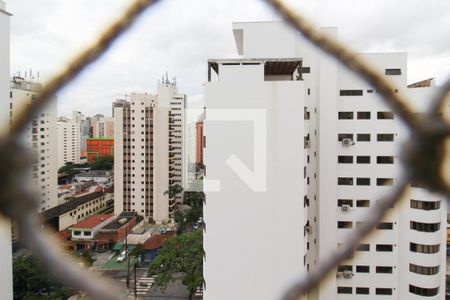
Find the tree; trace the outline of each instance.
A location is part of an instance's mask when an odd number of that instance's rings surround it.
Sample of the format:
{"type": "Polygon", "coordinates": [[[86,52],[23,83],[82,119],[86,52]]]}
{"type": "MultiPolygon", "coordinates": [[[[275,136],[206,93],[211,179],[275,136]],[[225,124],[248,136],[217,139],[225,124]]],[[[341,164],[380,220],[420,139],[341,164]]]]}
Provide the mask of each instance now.
{"type": "Polygon", "coordinates": [[[191,230],[198,221],[203,214],[203,208],[204,194],[203,192],[189,191],[185,191],[183,204],[185,205],[184,209],[178,209],[175,213],[174,219],[178,226],[180,232],[185,232],[183,231],[191,230]]]}
{"type": "Polygon", "coordinates": [[[66,174],[69,178],[70,180],[75,176],[77,172],[75,170],[73,165],[69,163],[66,163],[63,167],[59,168],[58,173],[58,174],[62,174],[62,173],[66,174]]]}
{"type": "Polygon", "coordinates": [[[75,293],[68,288],[65,287],[53,278],[51,274],[36,257],[28,255],[22,255],[15,258],[13,262],[13,277],[14,299],[23,299],[30,300],[34,299],[47,300],[66,299],[75,293]]]}
{"type": "Polygon", "coordinates": [[[114,161],[112,156],[99,156],[101,157],[96,157],[92,166],[92,170],[111,170],[113,169],[114,161]]]}
{"type": "Polygon", "coordinates": [[[175,275],[181,275],[183,285],[185,285],[189,291],[189,299],[191,300],[195,292],[203,283],[203,244],[202,229],[185,233],[168,239],[160,250],[158,254],[149,266],[148,273],[151,276],[156,275],[155,281],[155,285],[164,290],[169,282],[175,281],[175,275]]]}
{"type": "Polygon", "coordinates": [[[181,193],[183,192],[183,188],[179,185],[178,184],[174,184],[169,186],[169,190],[168,190],[164,192],[164,195],[168,195],[170,199],[176,198],[175,197],[176,195],[181,193]]]}

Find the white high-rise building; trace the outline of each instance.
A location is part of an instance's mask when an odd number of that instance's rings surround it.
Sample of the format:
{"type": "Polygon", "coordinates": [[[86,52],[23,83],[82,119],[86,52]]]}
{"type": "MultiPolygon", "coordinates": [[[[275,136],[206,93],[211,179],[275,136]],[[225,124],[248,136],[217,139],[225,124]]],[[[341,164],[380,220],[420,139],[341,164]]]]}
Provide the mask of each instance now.
{"type": "MultiPolygon", "coordinates": [[[[203,299],[278,299],[295,277],[312,270],[335,249],[343,244],[344,240],[364,219],[376,202],[396,184],[400,176],[399,147],[408,137],[408,132],[396,116],[379,98],[377,91],[329,57],[323,55],[300,36],[279,22],[233,23],[233,31],[240,59],[213,59],[208,61],[208,80],[204,89],[206,109],[205,134],[206,138],[205,163],[207,170],[204,186],[206,191],[204,245],[205,254],[204,269],[205,286],[203,299]]],[[[345,262],[336,269],[336,276],[330,276],[317,291],[307,295],[307,299],[333,300],[364,299],[445,299],[446,205],[444,198],[436,196],[417,186],[412,186],[404,200],[390,211],[372,236],[364,240],[351,260],[345,262]]],[[[407,88],[407,55],[403,53],[377,53],[373,54],[355,54],[368,61],[398,87],[398,91],[406,95],[417,113],[424,113],[436,87],[407,88]]],[[[336,37],[337,29],[323,28],[327,34],[336,37]]]]}
{"type": "Polygon", "coordinates": [[[80,123],[75,119],[69,119],[62,117],[59,118],[57,123],[58,155],[58,167],[63,167],[67,162],[71,163],[80,164],[80,123]]]}
{"type": "MultiPolygon", "coordinates": [[[[57,205],[57,175],[58,165],[57,142],[57,102],[54,98],[32,121],[26,129],[22,139],[25,145],[31,149],[34,160],[30,179],[40,197],[41,201],[37,210],[42,211],[51,208],[57,205]]],[[[14,121],[21,109],[28,107],[32,102],[42,87],[39,83],[28,81],[21,77],[16,77],[11,78],[10,85],[10,112],[11,122],[15,122],[14,121]]]]}
{"type": "MultiPolygon", "coordinates": [[[[0,0],[0,99],[2,99],[0,106],[0,135],[3,135],[7,133],[9,129],[9,101],[5,101],[8,99],[10,93],[9,84],[10,60],[10,13],[6,11],[6,3],[0,0]]],[[[0,289],[2,292],[2,297],[5,299],[13,299],[12,259],[11,228],[11,221],[2,217],[0,220],[0,257],[2,258],[0,261],[0,289]]]]}
{"type": "Polygon", "coordinates": [[[147,94],[131,94],[130,101],[114,108],[114,116],[115,148],[114,153],[115,187],[115,214],[124,211],[134,211],[150,220],[158,223],[167,222],[172,219],[176,202],[181,201],[181,196],[177,196],[174,200],[170,200],[165,192],[169,190],[169,186],[178,185],[183,186],[184,180],[183,158],[184,136],[184,120],[186,96],[178,93],[176,85],[167,80],[158,86],[158,94],[155,96],[147,94]]]}

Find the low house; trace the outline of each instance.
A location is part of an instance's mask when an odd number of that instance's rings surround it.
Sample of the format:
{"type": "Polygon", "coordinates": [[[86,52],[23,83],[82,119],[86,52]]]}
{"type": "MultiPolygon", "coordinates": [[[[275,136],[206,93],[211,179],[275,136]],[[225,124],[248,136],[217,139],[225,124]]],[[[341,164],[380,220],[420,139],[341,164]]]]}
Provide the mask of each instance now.
{"type": "Polygon", "coordinates": [[[98,170],[94,170],[96,171],[91,171],[77,174],[74,178],[76,182],[92,181],[99,184],[106,184],[112,181],[112,172],[110,171],[98,170]]]}
{"type": "Polygon", "coordinates": [[[99,230],[96,239],[96,251],[102,251],[113,248],[116,243],[121,242],[124,244],[124,241],[127,235],[132,229],[136,225],[137,213],[135,212],[123,212],[114,219],[114,220],[99,230]]]}
{"type": "Polygon", "coordinates": [[[155,258],[158,253],[160,249],[168,239],[174,236],[176,234],[173,232],[168,232],[164,234],[155,234],[143,244],[143,251],[141,257],[141,261],[144,262],[150,262],[155,258]]]}
{"type": "Polygon", "coordinates": [[[71,238],[74,250],[78,252],[82,252],[94,249],[95,245],[97,232],[102,228],[110,223],[114,220],[113,215],[101,214],[97,214],[99,215],[94,215],[68,228],[71,233],[71,238]]]}

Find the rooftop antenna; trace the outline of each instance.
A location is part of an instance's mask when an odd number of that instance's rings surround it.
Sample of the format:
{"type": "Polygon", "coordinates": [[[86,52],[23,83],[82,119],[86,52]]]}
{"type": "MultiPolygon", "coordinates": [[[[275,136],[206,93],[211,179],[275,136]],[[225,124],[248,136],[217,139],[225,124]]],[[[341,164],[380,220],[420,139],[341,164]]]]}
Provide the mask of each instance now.
{"type": "Polygon", "coordinates": [[[40,73],[38,70],[37,75],[37,81],[39,84],[40,78],[40,73]]]}

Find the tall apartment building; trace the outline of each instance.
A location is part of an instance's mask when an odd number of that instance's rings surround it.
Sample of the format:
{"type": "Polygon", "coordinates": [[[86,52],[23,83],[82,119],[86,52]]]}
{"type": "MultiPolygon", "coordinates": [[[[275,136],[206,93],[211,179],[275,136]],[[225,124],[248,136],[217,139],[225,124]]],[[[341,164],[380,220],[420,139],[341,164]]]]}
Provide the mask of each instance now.
{"type": "MultiPolygon", "coordinates": [[[[10,18],[11,14],[6,10],[5,2],[0,0],[0,99],[4,99],[1,101],[0,118],[0,134],[2,135],[6,134],[9,129],[9,102],[5,100],[8,99],[10,90],[9,85],[10,59],[10,18]]],[[[5,299],[13,299],[12,259],[11,226],[11,222],[5,218],[1,217],[0,220],[0,257],[2,258],[0,261],[0,278],[3,278],[0,282],[0,289],[2,292],[2,297],[5,299]]]]}
{"type": "Polygon", "coordinates": [[[86,142],[87,139],[91,137],[90,134],[90,125],[89,120],[86,119],[85,115],[78,111],[73,111],[72,115],[72,119],[77,123],[79,123],[80,127],[80,155],[82,156],[86,156],[87,147],[86,142]]]}
{"type": "Polygon", "coordinates": [[[93,129],[93,137],[96,138],[113,138],[114,136],[114,118],[106,117],[99,117],[95,123],[95,127],[93,129]]]}
{"type": "Polygon", "coordinates": [[[58,155],[58,167],[63,167],[67,162],[73,163],[80,164],[80,142],[81,138],[80,123],[75,119],[70,119],[62,117],[58,119],[57,126],[57,133],[58,155]]]}
{"type": "MultiPolygon", "coordinates": [[[[240,59],[213,59],[208,61],[208,80],[204,89],[206,109],[205,134],[207,143],[204,156],[207,174],[204,184],[206,190],[204,245],[205,254],[204,269],[204,299],[277,299],[297,275],[305,275],[330,255],[331,251],[343,245],[345,239],[365,218],[374,204],[396,184],[400,176],[399,147],[408,137],[408,132],[395,115],[379,98],[377,91],[332,59],[321,54],[300,36],[278,22],[233,23],[233,31],[240,59]]],[[[445,299],[446,205],[444,198],[432,194],[417,186],[411,186],[407,197],[389,212],[372,236],[365,239],[352,259],[345,262],[336,269],[336,276],[332,276],[315,291],[304,298],[325,300],[378,299],[445,299]]],[[[436,87],[407,88],[407,55],[403,53],[356,54],[368,61],[398,87],[398,91],[406,95],[417,113],[423,113],[436,87]]],[[[323,32],[336,37],[337,29],[324,27],[323,32]]]]}
{"type": "MultiPolygon", "coordinates": [[[[30,178],[40,196],[39,211],[45,210],[57,205],[57,178],[58,162],[57,139],[57,104],[55,98],[34,118],[27,128],[23,137],[24,144],[32,150],[33,157],[34,161],[30,178]]],[[[42,87],[39,83],[28,81],[23,78],[15,76],[10,80],[10,114],[11,122],[13,122],[21,109],[30,106],[32,102],[42,87]]]]}
{"type": "Polygon", "coordinates": [[[177,184],[183,187],[184,181],[184,150],[184,122],[186,95],[178,93],[176,85],[167,80],[158,86],[158,92],[156,96],[145,94],[131,94],[130,101],[114,108],[115,141],[114,158],[115,182],[115,214],[124,211],[134,211],[150,220],[158,223],[167,222],[172,219],[176,202],[181,201],[181,197],[171,200],[165,192],[173,185],[177,184]]]}

